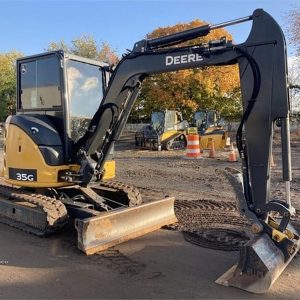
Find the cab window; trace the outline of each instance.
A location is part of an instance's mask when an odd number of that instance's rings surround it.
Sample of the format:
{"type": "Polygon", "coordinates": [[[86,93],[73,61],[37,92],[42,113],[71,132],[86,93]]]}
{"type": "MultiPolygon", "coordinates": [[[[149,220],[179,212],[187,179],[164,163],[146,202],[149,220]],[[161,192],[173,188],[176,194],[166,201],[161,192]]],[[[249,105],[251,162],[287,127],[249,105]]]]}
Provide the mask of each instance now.
{"type": "Polygon", "coordinates": [[[103,96],[102,69],[98,66],[74,60],[67,60],[67,77],[68,91],[69,107],[70,121],[71,137],[75,142],[84,134],[93,116],[101,103],[103,96]]]}
{"type": "Polygon", "coordinates": [[[20,63],[18,71],[19,73],[20,86],[19,99],[19,109],[32,110],[56,109],[61,107],[61,98],[60,77],[59,73],[60,69],[59,60],[56,56],[52,55],[53,56],[44,57],[34,60],[20,63]]]}

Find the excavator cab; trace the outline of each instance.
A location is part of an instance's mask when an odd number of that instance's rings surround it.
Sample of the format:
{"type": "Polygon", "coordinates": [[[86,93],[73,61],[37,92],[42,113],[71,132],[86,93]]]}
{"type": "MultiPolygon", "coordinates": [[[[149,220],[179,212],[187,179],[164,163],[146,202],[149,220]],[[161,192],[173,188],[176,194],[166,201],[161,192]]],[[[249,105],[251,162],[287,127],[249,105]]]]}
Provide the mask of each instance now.
{"type": "Polygon", "coordinates": [[[192,123],[194,127],[197,127],[200,138],[200,144],[203,149],[208,149],[210,146],[212,140],[214,140],[215,148],[218,149],[222,149],[226,146],[226,142],[228,135],[228,133],[221,124],[220,113],[214,110],[206,110],[205,109],[196,111],[193,116],[193,121],[192,123]]]}
{"type": "Polygon", "coordinates": [[[17,86],[17,116],[12,117],[11,122],[18,122],[18,119],[23,120],[28,120],[29,116],[34,115],[37,121],[41,119],[56,131],[60,139],[65,163],[74,161],[73,145],[79,140],[87,129],[90,121],[99,106],[99,99],[102,99],[110,74],[108,64],[72,55],[67,54],[61,51],[57,51],[49,53],[22,58],[17,60],[17,71],[18,75],[17,86]]]}
{"type": "MultiPolygon", "coordinates": [[[[59,185],[56,179],[57,173],[75,160],[74,144],[82,137],[99,105],[99,99],[102,99],[110,76],[109,65],[101,62],[67,54],[61,51],[56,51],[48,53],[17,59],[17,114],[8,119],[11,134],[7,135],[6,142],[10,145],[16,145],[16,137],[26,139],[19,130],[25,130],[39,147],[41,153],[41,157],[27,163],[16,162],[18,169],[27,168],[26,163],[35,169],[47,170],[48,176],[44,178],[45,183],[40,182],[39,185],[59,185]]],[[[107,180],[115,177],[115,163],[113,159],[113,146],[110,155],[104,168],[103,175],[107,180]]],[[[11,166],[15,157],[14,152],[18,150],[10,147],[5,154],[5,161],[11,166]]],[[[16,184],[14,176],[10,176],[7,168],[5,172],[5,180],[12,184],[16,184]]],[[[33,185],[30,181],[27,185],[33,185]]]]}

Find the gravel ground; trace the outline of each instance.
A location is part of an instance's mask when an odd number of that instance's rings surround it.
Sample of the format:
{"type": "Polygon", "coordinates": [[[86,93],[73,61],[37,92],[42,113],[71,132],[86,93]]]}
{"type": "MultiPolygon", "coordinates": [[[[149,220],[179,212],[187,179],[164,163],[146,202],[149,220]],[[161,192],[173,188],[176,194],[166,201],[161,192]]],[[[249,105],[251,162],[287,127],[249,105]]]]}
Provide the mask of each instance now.
{"type": "MultiPolygon", "coordinates": [[[[296,299],[300,294],[299,279],[299,259],[294,260],[281,276],[268,294],[263,296],[254,295],[235,289],[224,288],[213,283],[215,279],[230,267],[236,260],[237,253],[204,249],[185,242],[181,234],[177,232],[162,230],[131,242],[119,246],[103,254],[87,258],[78,252],[74,241],[75,237],[72,231],[47,239],[40,239],[0,224],[0,241],[1,245],[0,260],[9,262],[0,268],[0,298],[133,298],[224,298],[229,299],[240,298],[287,298],[296,299]]],[[[229,166],[239,169],[240,163],[227,163],[228,151],[219,151],[217,159],[209,159],[207,151],[203,154],[203,158],[198,160],[186,160],[184,151],[172,152],[155,152],[135,150],[132,141],[132,135],[126,135],[116,145],[115,157],[117,165],[117,179],[126,183],[133,184],[140,189],[145,201],[155,200],[167,196],[173,196],[179,201],[190,201],[209,205],[226,201],[231,208],[235,206],[236,198],[232,188],[226,178],[217,174],[215,170],[229,166]]],[[[300,207],[300,160],[299,156],[300,144],[298,136],[292,134],[292,152],[293,180],[291,184],[292,203],[298,208],[300,207]]],[[[274,159],[276,166],[272,168],[272,196],[278,198],[284,196],[284,185],[280,182],[281,166],[279,139],[275,139],[274,148],[274,159]]],[[[229,209],[224,214],[231,222],[236,221],[235,228],[240,221],[233,209],[229,209]]],[[[229,237],[220,237],[220,245],[232,242],[229,237]]],[[[211,212],[205,212],[207,221],[211,217],[211,212]]],[[[232,229],[232,223],[227,227],[223,225],[224,229],[232,229]]],[[[197,220],[193,226],[200,226],[197,220]]],[[[2,162],[2,155],[0,155],[0,167],[2,162]]],[[[231,231],[231,236],[235,236],[235,232],[231,231]]],[[[204,213],[199,220],[204,220],[204,213]]]]}
{"type": "MultiPolygon", "coordinates": [[[[231,250],[236,250],[247,241],[250,235],[248,231],[251,225],[245,218],[241,216],[237,208],[237,201],[235,192],[226,177],[217,172],[227,167],[241,169],[241,162],[231,163],[227,161],[229,149],[217,152],[217,159],[210,159],[208,150],[204,151],[201,159],[195,160],[186,160],[184,151],[160,152],[135,150],[132,146],[132,135],[127,135],[116,146],[117,177],[121,181],[135,185],[139,188],[145,201],[152,200],[158,197],[175,196],[175,210],[179,223],[170,228],[183,232],[186,240],[202,246],[214,249],[231,250]],[[188,209],[182,209],[182,203],[194,202],[188,209]],[[220,203],[222,207],[218,207],[220,203]]],[[[285,185],[281,179],[281,161],[280,140],[276,134],[274,141],[273,152],[275,165],[271,170],[271,198],[285,200],[285,185]]],[[[300,161],[298,155],[300,148],[299,137],[292,134],[292,161],[294,178],[291,184],[291,197],[292,203],[296,208],[300,208],[300,197],[299,171],[300,161]]],[[[296,228],[300,228],[300,211],[297,212],[296,228]]]]}
{"type": "MultiPolygon", "coordinates": [[[[229,166],[240,170],[241,166],[240,161],[236,163],[228,163],[227,159],[229,152],[228,150],[217,152],[217,159],[212,159],[208,158],[208,151],[205,150],[201,159],[195,160],[186,160],[184,151],[175,151],[169,152],[165,151],[159,152],[144,150],[140,151],[133,148],[132,135],[126,135],[116,146],[117,178],[121,181],[127,182],[141,188],[142,194],[145,189],[161,196],[168,195],[176,197],[179,200],[200,200],[200,199],[235,202],[235,194],[231,186],[225,177],[216,174],[216,169],[223,169],[229,166]]],[[[300,150],[300,137],[292,133],[292,142],[291,146],[292,154],[292,161],[293,179],[291,183],[291,197],[293,205],[300,208],[300,158],[298,154],[300,150]]],[[[275,136],[273,147],[274,160],[275,164],[271,171],[272,184],[271,189],[272,197],[277,198],[284,197],[284,184],[281,180],[281,157],[280,142],[279,138],[275,136]]]]}

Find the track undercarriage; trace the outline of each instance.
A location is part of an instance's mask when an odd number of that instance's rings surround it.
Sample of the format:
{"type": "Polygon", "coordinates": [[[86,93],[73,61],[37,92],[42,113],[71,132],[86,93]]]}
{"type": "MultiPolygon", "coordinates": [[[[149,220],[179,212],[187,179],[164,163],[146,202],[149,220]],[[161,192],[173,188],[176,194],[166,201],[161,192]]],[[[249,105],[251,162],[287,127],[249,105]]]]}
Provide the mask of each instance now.
{"type": "Polygon", "coordinates": [[[187,140],[185,134],[181,133],[178,133],[178,134],[170,136],[169,138],[162,140],[161,141],[159,136],[155,137],[141,138],[136,139],[136,147],[142,149],[147,149],[156,151],[165,150],[169,151],[174,150],[185,150],[187,145],[187,140]]]}
{"type": "Polygon", "coordinates": [[[33,190],[12,187],[4,184],[0,184],[0,222],[38,236],[46,236],[61,230],[70,218],[75,220],[75,226],[78,231],[78,248],[87,254],[92,254],[127,240],[147,233],[176,221],[174,213],[174,198],[169,198],[142,205],[142,199],[140,193],[135,187],[115,181],[110,181],[88,187],[75,186],[56,189],[43,189],[33,190]],[[109,223],[114,223],[113,229],[115,232],[110,232],[109,223]],[[143,221],[148,218],[147,222],[143,221]]]}

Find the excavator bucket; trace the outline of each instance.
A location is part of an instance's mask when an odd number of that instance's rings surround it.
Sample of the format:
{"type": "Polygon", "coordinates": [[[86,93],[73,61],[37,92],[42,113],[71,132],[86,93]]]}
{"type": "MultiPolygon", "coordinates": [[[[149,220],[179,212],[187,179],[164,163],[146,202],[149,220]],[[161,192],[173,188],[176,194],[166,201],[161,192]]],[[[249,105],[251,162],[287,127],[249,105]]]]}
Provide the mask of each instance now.
{"type": "Polygon", "coordinates": [[[88,255],[91,255],[95,253],[137,237],[141,236],[167,225],[177,222],[174,210],[174,203],[175,199],[172,197],[128,208],[123,208],[103,213],[101,215],[85,219],[76,219],[75,224],[78,234],[78,248],[88,255]]]}
{"type": "MultiPolygon", "coordinates": [[[[219,278],[215,282],[222,285],[235,287],[257,294],[267,292],[272,285],[284,270],[298,251],[300,247],[299,235],[290,223],[287,229],[292,233],[294,244],[290,251],[290,257],[286,258],[284,254],[272,238],[266,233],[260,231],[257,233],[249,232],[250,239],[240,250],[240,254],[238,263],[232,267],[219,278]]],[[[234,190],[238,199],[237,203],[241,206],[239,208],[242,212],[244,208],[243,205],[243,186],[242,175],[240,171],[233,168],[225,168],[225,170],[216,169],[216,174],[225,176],[228,179],[234,190]]],[[[247,216],[251,218],[251,214],[247,216]]]]}
{"type": "Polygon", "coordinates": [[[277,247],[269,236],[264,233],[250,240],[240,251],[240,255],[238,264],[233,266],[224,274],[216,280],[216,283],[226,286],[232,286],[254,293],[266,293],[272,285],[284,270],[292,259],[296,254],[299,248],[299,241],[297,248],[288,260],[286,260],[281,250],[277,247]]]}

